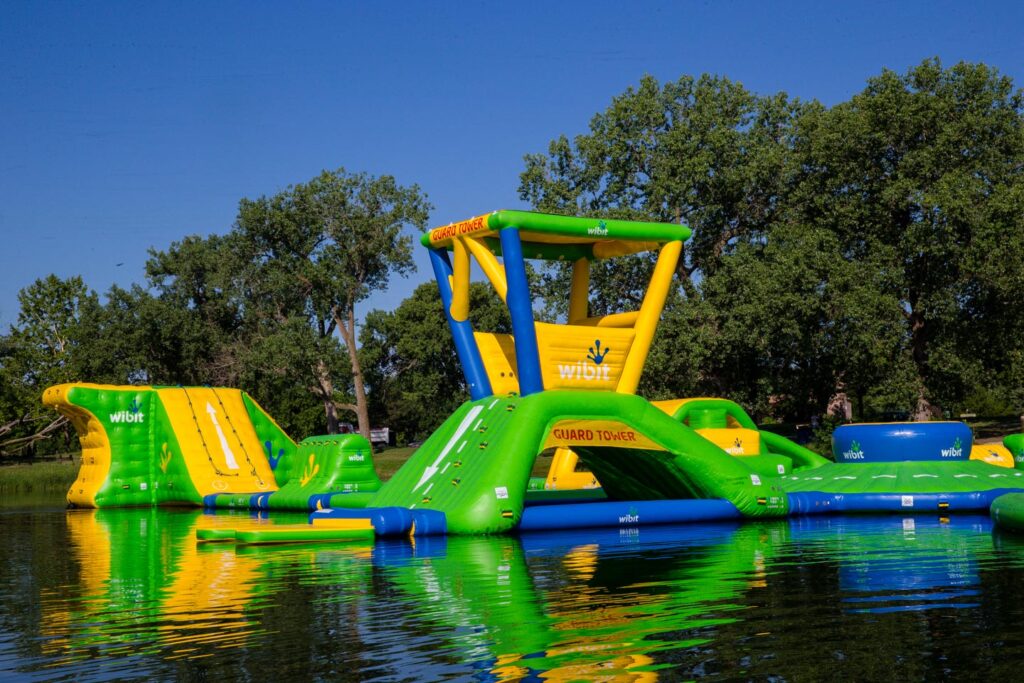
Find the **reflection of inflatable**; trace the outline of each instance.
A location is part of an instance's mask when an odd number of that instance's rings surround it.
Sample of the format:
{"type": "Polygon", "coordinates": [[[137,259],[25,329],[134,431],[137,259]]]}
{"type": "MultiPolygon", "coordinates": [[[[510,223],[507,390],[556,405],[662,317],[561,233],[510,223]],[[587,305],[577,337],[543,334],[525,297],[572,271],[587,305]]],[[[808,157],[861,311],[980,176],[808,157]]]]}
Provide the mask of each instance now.
{"type": "Polygon", "coordinates": [[[101,507],[185,503],[269,509],[307,509],[317,507],[334,494],[373,491],[381,486],[373,467],[369,444],[359,435],[312,437],[296,445],[248,395],[234,388],[134,387],[68,383],[46,389],[42,401],[68,417],[78,432],[83,450],[81,472],[68,494],[69,504],[84,507],[101,507]]]}
{"type": "Polygon", "coordinates": [[[820,544],[839,565],[839,586],[848,612],[867,612],[882,613],[971,606],[976,603],[980,581],[977,556],[989,548],[988,520],[981,516],[963,515],[958,517],[940,518],[925,516],[903,517],[884,516],[812,517],[795,518],[791,523],[791,539],[798,544],[820,544]]]}
{"type": "MultiPolygon", "coordinates": [[[[288,548],[195,546],[192,530],[241,522],[256,528],[274,523],[233,513],[113,509],[67,512],[70,574],[59,584],[28,587],[39,611],[39,643],[50,663],[79,669],[52,668],[47,677],[104,678],[125,670],[153,678],[194,677],[215,668],[229,678],[251,676],[273,661],[320,678],[336,677],[340,661],[351,678],[399,678],[413,670],[430,679],[648,680],[656,674],[675,680],[697,677],[687,666],[697,651],[724,653],[764,625],[783,633],[790,619],[832,622],[839,613],[948,610],[980,602],[973,592],[993,577],[987,519],[965,515],[944,520],[933,516],[809,517],[748,523],[733,522],[623,529],[530,533],[514,537],[444,537],[380,539],[372,544],[306,545],[288,548]],[[804,612],[792,600],[811,585],[822,600],[819,613],[804,612]]],[[[760,677],[768,668],[742,673],[739,665],[716,678],[760,677]]],[[[1011,538],[1000,551],[1022,554],[1011,538]]]]}
{"type": "MultiPolygon", "coordinates": [[[[44,653],[67,662],[152,654],[169,659],[220,656],[233,649],[246,647],[252,639],[268,635],[259,607],[270,595],[291,589],[295,571],[279,569],[283,555],[235,551],[233,547],[196,545],[196,530],[238,526],[240,519],[249,529],[274,528],[274,520],[248,518],[233,514],[210,515],[198,510],[101,509],[66,512],[71,554],[81,574],[82,598],[69,600],[66,591],[44,591],[39,600],[40,627],[45,637],[44,653]]],[[[369,547],[364,544],[349,544],[329,549],[330,562],[307,553],[324,552],[324,547],[310,547],[301,564],[317,568],[316,573],[301,580],[308,583],[326,581],[333,585],[363,588],[370,584],[369,547]]],[[[117,674],[108,661],[102,668],[101,679],[117,674]]],[[[142,671],[134,666],[121,674],[136,676],[142,671]]],[[[282,513],[281,517],[301,520],[301,516],[282,513]]]]}

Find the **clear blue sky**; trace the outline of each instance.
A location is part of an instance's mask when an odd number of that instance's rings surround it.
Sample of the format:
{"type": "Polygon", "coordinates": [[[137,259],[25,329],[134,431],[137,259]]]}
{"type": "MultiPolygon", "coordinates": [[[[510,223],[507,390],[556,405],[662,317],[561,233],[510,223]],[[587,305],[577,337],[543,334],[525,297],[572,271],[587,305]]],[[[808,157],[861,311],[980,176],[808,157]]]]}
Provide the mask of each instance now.
{"type": "MultiPolygon", "coordinates": [[[[223,233],[231,227],[239,198],[275,193],[328,167],[395,175],[402,184],[419,183],[435,206],[432,225],[503,207],[521,207],[516,192],[524,154],[543,150],[553,136],[585,132],[590,117],[647,72],[663,81],[703,71],[725,75],[762,94],[780,91],[833,104],[848,98],[885,67],[902,71],[928,57],[989,62],[1024,87],[1024,2],[613,2],[479,3],[39,2],[0,2],[0,329],[16,320],[16,292],[39,277],[82,275],[93,290],[142,281],[149,247],[163,248],[189,234],[223,233]]],[[[373,307],[393,307],[430,273],[421,254],[419,274],[371,300],[373,307]]]]}

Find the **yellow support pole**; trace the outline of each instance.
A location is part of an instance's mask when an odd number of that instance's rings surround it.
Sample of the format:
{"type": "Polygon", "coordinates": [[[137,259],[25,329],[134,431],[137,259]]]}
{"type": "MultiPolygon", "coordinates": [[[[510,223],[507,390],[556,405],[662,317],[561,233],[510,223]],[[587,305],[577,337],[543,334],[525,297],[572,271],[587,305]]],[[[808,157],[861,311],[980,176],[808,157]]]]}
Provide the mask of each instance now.
{"type": "Polygon", "coordinates": [[[589,283],[590,275],[589,260],[585,258],[580,258],[573,263],[568,319],[569,324],[582,324],[589,314],[589,283]]]}
{"type": "Polygon", "coordinates": [[[632,394],[636,392],[657,325],[665,303],[682,249],[682,241],[673,241],[667,243],[662,247],[635,325],[635,338],[624,363],[623,371],[616,389],[618,393],[632,394]]]}
{"type": "Polygon", "coordinates": [[[479,240],[472,238],[463,238],[465,244],[471,253],[475,257],[483,272],[503,302],[506,300],[508,287],[503,268],[493,253],[479,240]]]}
{"type": "Polygon", "coordinates": [[[455,321],[460,322],[467,320],[469,313],[469,294],[470,264],[469,253],[463,239],[457,238],[453,240],[454,257],[453,262],[452,300],[450,308],[450,314],[455,321]]]}

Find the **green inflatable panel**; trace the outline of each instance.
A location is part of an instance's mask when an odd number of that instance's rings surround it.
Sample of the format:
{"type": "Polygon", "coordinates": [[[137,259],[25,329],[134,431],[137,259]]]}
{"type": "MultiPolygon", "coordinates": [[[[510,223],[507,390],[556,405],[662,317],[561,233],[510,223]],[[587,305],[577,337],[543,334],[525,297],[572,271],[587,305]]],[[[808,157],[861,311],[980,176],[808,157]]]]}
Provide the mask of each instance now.
{"type": "Polygon", "coordinates": [[[651,448],[572,445],[584,464],[598,477],[609,500],[655,500],[693,498],[727,499],[747,517],[783,516],[787,513],[787,499],[777,485],[778,479],[764,480],[748,467],[639,396],[614,393],[564,390],[534,394],[526,397],[490,397],[463,404],[411,457],[369,503],[376,507],[393,506],[439,510],[445,513],[449,533],[497,533],[511,531],[520,519],[532,466],[553,426],[562,420],[617,422],[658,447],[651,448]]]}
{"type": "Polygon", "coordinates": [[[1014,434],[1004,437],[1003,444],[1010,452],[1014,458],[1015,468],[1024,469],[1024,433],[1019,434],[1014,434]]]}
{"type": "Polygon", "coordinates": [[[992,503],[990,511],[994,524],[1000,528],[1019,533],[1024,533],[1024,493],[1008,493],[996,498],[992,503]]]}
{"type": "Polygon", "coordinates": [[[314,509],[318,506],[310,498],[320,497],[320,507],[328,507],[328,501],[336,494],[342,493],[375,492],[382,486],[374,468],[371,447],[365,438],[358,434],[326,435],[310,437],[299,443],[294,461],[291,465],[285,484],[276,492],[269,496],[269,509],[314,509]]]}
{"type": "Polygon", "coordinates": [[[845,464],[835,463],[811,470],[798,472],[781,479],[781,487],[788,492],[813,492],[855,494],[886,493],[926,494],[931,493],[966,493],[1006,488],[1024,488],[1024,472],[997,466],[977,460],[964,461],[912,461],[845,464]]]}

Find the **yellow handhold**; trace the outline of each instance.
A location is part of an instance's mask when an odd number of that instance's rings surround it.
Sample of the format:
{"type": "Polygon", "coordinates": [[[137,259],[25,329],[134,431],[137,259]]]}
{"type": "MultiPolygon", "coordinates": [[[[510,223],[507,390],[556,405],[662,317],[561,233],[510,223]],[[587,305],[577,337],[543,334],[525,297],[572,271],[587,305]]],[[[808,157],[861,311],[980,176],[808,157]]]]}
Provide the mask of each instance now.
{"type": "Polygon", "coordinates": [[[170,462],[172,458],[172,453],[169,449],[166,441],[162,445],[160,460],[159,466],[162,472],[166,474],[170,462]]]}
{"type": "Polygon", "coordinates": [[[319,465],[315,463],[315,454],[310,454],[307,465],[300,480],[300,486],[304,486],[319,472],[319,465]]]}

